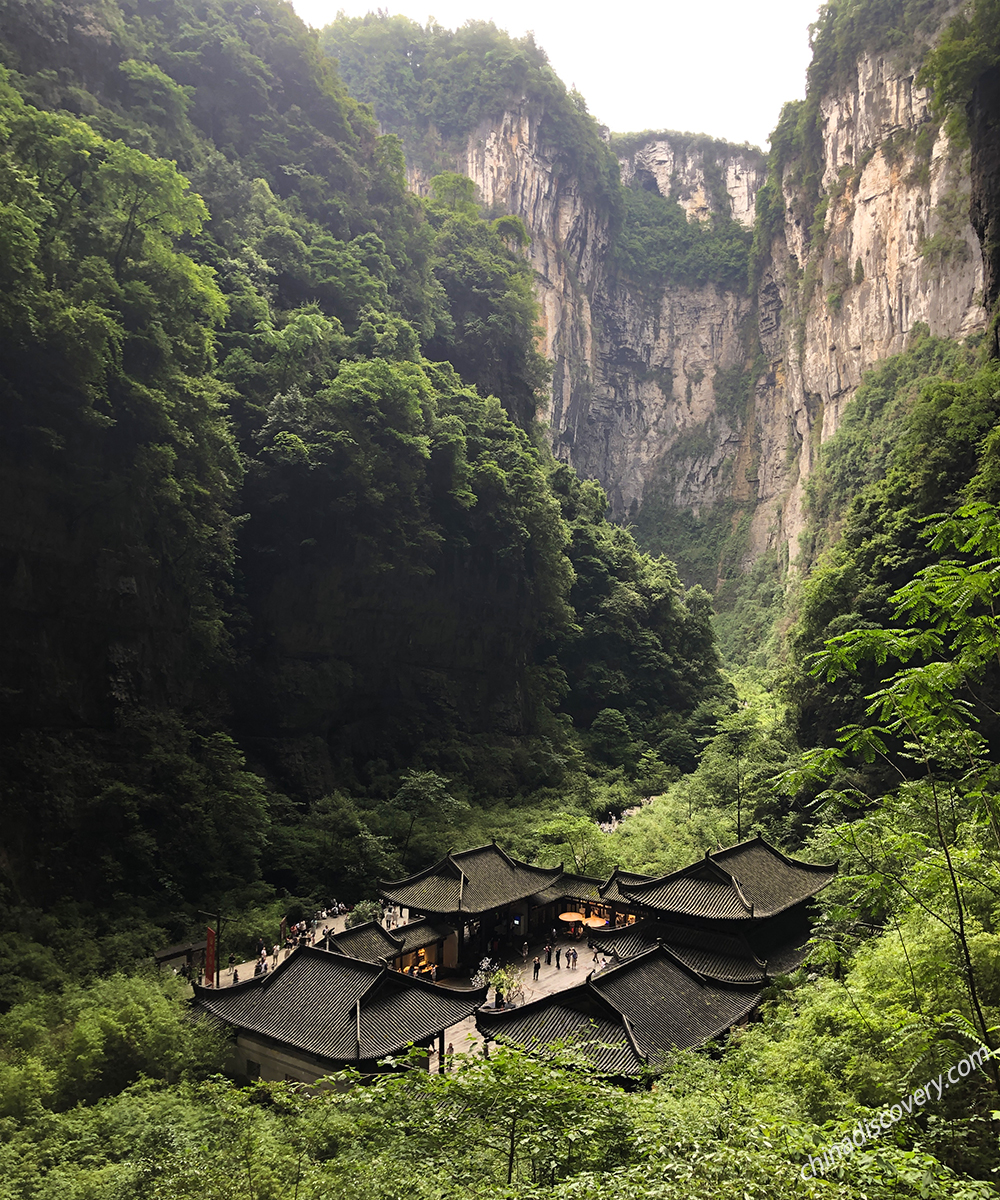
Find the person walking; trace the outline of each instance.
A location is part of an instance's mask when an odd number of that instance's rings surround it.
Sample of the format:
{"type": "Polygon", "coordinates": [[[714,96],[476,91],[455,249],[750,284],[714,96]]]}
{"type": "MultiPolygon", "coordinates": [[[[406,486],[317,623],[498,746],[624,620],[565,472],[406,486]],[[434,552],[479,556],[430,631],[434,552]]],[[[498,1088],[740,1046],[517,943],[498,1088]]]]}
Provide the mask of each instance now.
{"type": "Polygon", "coordinates": [[[557,946],[555,949],[555,966],[557,970],[561,970],[560,958],[562,951],[561,947],[557,946]]]}
{"type": "Polygon", "coordinates": [[[533,961],[533,980],[538,982],[541,962],[539,956],[536,955],[533,961]]]}
{"type": "Polygon", "coordinates": [[[552,962],[553,946],[550,944],[546,944],[544,948],[545,958],[545,965],[551,966],[552,962]]]}
{"type": "Polygon", "coordinates": [[[528,956],[529,952],[529,944],[526,940],[523,944],[521,952],[522,952],[522,957],[523,963],[527,963],[528,956]]]}

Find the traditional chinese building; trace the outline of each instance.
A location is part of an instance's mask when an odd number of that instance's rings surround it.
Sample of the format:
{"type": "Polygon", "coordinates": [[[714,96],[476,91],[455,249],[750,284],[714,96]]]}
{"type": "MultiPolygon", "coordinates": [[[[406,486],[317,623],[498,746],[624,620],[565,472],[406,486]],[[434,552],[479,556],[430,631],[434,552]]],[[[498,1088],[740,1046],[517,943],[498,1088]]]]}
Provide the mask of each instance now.
{"type": "Polygon", "coordinates": [[[380,884],[380,893],[388,900],[457,930],[457,960],[466,962],[496,946],[543,939],[568,908],[585,920],[604,919],[611,930],[642,920],[654,920],[707,933],[738,933],[752,940],[755,951],[769,954],[804,936],[808,928],[807,904],[836,874],[836,865],[810,864],[786,856],[760,837],[705,855],[703,859],[659,879],[615,870],[607,880],[566,872],[560,868],[540,868],[511,858],[495,844],[448,855],[435,865],[407,879],[380,884]]]}
{"type": "Polygon", "coordinates": [[[809,928],[807,904],[836,874],[836,867],[792,860],[759,837],[716,852],[659,879],[617,871],[604,880],[516,861],[495,844],[448,855],[435,865],[406,879],[380,885],[383,897],[421,917],[391,931],[374,922],[330,936],[325,948],[301,947],[271,973],[222,990],[196,987],[197,1006],[235,1028],[235,1071],[243,1076],[310,1081],[349,1065],[366,1074],[381,1070],[380,1062],[412,1045],[444,1051],[444,1031],[474,1013],[482,1037],[536,1049],[559,1039],[576,1042],[599,1071],[627,1082],[674,1051],[710,1040],[750,1017],[773,978],[801,964],[809,928]],[[514,1009],[485,1009],[486,991],[438,987],[426,978],[435,965],[446,971],[498,946],[548,939],[552,923],[568,915],[582,940],[585,928],[593,969],[582,984],[514,1009]]]}
{"type": "Polygon", "coordinates": [[[751,957],[741,960],[719,955],[720,973],[715,974],[706,962],[700,971],[668,947],[660,943],[619,964],[589,975],[583,984],[516,1008],[491,1011],[482,1008],[475,1019],[482,1037],[539,1051],[559,1040],[577,1047],[596,1070],[624,1082],[640,1075],[646,1067],[658,1065],[675,1048],[691,1047],[716,1037],[747,1019],[759,1003],[768,979],[761,965],[751,957]]]}
{"type": "Polygon", "coordinates": [[[374,963],[386,963],[391,969],[402,972],[413,972],[422,977],[429,975],[435,966],[444,971],[454,971],[458,964],[458,934],[456,929],[442,921],[425,919],[408,923],[389,933],[379,922],[369,922],[330,936],[325,941],[326,947],[339,953],[374,963]]]}
{"type": "Polygon", "coordinates": [[[633,1078],[671,1052],[710,1040],[749,1018],[774,978],[801,965],[809,932],[808,902],[836,875],[836,865],[811,864],[788,857],[760,837],[712,853],[682,869],[657,878],[616,871],[605,881],[559,870],[544,871],[512,859],[495,845],[452,855],[411,879],[381,885],[385,898],[456,925],[460,946],[477,953],[499,940],[507,944],[544,939],[561,915],[581,918],[571,924],[582,935],[585,927],[602,919],[608,924],[585,931],[594,967],[584,983],[514,1009],[480,1009],[475,1020],[484,1038],[533,1048],[559,1040],[575,1041],[599,1070],[619,1079],[633,1078]]]}
{"type": "Polygon", "coordinates": [[[435,865],[403,880],[380,883],[380,894],[392,903],[416,913],[445,922],[456,930],[458,960],[463,961],[489,950],[496,939],[503,943],[528,936],[531,898],[563,876],[563,868],[542,868],[513,859],[494,843],[487,846],[447,855],[435,865]]]}
{"type": "Polygon", "coordinates": [[[445,988],[360,959],[313,947],[299,947],[270,973],[224,989],[195,987],[196,1006],[233,1028],[235,1035],[233,1071],[238,1075],[269,1080],[295,1080],[309,1083],[350,1066],[367,1075],[384,1070],[380,1060],[403,1053],[409,1045],[430,1049],[437,1038],[440,1059],[444,1054],[443,1031],[468,1017],[486,1000],[486,989],[460,990],[445,988]]]}
{"type": "Polygon", "coordinates": [[[761,926],[787,914],[804,912],[804,905],[836,875],[836,864],[824,865],[807,863],[787,857],[759,836],[753,839],[716,852],[707,852],[702,860],[663,877],[636,882],[620,882],[619,889],[624,900],[645,915],[657,915],[680,923],[723,929],[744,929],[761,926]]]}

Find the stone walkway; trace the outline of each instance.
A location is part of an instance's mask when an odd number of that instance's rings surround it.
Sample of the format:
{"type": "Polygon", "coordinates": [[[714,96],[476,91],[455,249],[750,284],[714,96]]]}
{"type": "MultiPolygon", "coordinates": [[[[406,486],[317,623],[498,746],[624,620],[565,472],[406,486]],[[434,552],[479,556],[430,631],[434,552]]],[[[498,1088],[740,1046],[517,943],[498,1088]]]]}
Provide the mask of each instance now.
{"type": "MultiPolygon", "coordinates": [[[[253,978],[256,960],[252,959],[245,962],[239,962],[231,966],[223,964],[219,973],[220,988],[232,986],[234,981],[233,976],[234,968],[241,983],[253,978]]],[[[335,933],[343,932],[346,928],[347,913],[339,916],[320,921],[316,932],[310,935],[310,945],[322,941],[324,928],[329,928],[335,933]]],[[[271,956],[272,942],[268,942],[268,967],[270,972],[274,964],[271,956]]],[[[283,947],[279,950],[278,963],[291,953],[283,947]]]]}
{"type": "MultiPolygon", "coordinates": [[[[522,963],[520,954],[507,964],[518,968],[522,980],[523,1000],[518,1000],[518,1006],[584,983],[589,972],[596,968],[593,959],[594,951],[587,948],[586,939],[560,938],[552,946],[562,948],[561,969],[556,969],[554,953],[552,964],[546,967],[542,944],[530,946],[526,964],[522,963]],[[566,950],[572,947],[579,952],[578,970],[569,970],[565,960],[566,950]],[[539,980],[533,981],[533,959],[536,953],[541,960],[539,980]]],[[[445,1031],[445,1048],[452,1047],[454,1053],[483,1053],[483,1043],[475,1024],[474,1015],[445,1031]]],[[[467,990],[471,985],[468,979],[459,976],[442,980],[442,985],[467,990]]],[[[430,1070],[437,1070],[439,1064],[436,1046],[431,1057],[430,1070]]]]}

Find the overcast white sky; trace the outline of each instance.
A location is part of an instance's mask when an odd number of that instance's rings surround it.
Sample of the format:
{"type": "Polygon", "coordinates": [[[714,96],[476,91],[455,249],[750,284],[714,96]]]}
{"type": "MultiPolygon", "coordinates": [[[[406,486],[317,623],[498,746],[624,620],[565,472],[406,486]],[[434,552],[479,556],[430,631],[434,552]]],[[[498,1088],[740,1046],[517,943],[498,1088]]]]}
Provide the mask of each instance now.
{"type": "Polygon", "coordinates": [[[338,10],[357,16],[382,6],[425,24],[431,15],[443,26],[454,29],[469,19],[490,19],[516,37],[531,29],[563,81],[583,93],[591,113],[617,133],[661,128],[704,133],[738,143],[748,141],[765,148],[784,101],[802,97],[809,55],[807,27],[816,17],[820,0],[665,0],[649,3],[615,0],[599,4],[589,0],[413,0],[292,0],[293,7],[307,23],[318,28],[333,20],[338,10]]]}

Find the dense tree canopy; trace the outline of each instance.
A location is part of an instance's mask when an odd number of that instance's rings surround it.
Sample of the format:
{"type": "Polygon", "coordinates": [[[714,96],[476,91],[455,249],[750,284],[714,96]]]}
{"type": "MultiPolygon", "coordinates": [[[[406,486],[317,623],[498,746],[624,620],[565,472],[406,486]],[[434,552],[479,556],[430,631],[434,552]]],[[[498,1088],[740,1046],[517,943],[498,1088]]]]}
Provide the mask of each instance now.
{"type": "MultiPolygon", "coordinates": [[[[801,614],[793,641],[798,660],[819,649],[824,639],[855,629],[882,625],[891,619],[890,597],[906,580],[937,557],[923,527],[925,519],[955,504],[965,492],[995,500],[995,426],[1000,410],[997,363],[976,365],[971,349],[928,337],[926,330],[916,329],[908,352],[888,361],[868,377],[824,453],[809,492],[812,536],[820,543],[831,527],[841,530],[841,537],[815,566],[804,590],[801,614]]],[[[863,698],[892,668],[872,663],[841,679],[833,690],[810,682],[799,669],[794,685],[801,735],[806,743],[829,744],[837,727],[860,715],[863,698]]]]}
{"type": "MultiPolygon", "coordinates": [[[[629,792],[641,753],[658,755],[666,724],[680,730],[719,681],[704,606],[685,606],[675,574],[605,522],[603,496],[588,497],[542,451],[533,422],[548,368],[536,348],[536,311],[521,222],[480,213],[470,181],[443,172],[425,202],[407,192],[401,143],[347,92],[330,60],[286,3],[100,3],[83,7],[5,0],[0,12],[0,411],[5,511],[5,729],[0,755],[9,822],[0,902],[37,951],[37,979],[58,978],[35,905],[87,905],[92,927],[83,960],[118,965],[111,913],[127,894],[134,939],[181,936],[198,906],[268,904],[266,889],[361,896],[381,870],[437,853],[435,821],[404,830],[395,802],[404,770],[438,774],[461,812],[610,769],[586,737],[601,708],[635,705],[629,792]]],[[[441,130],[454,133],[508,83],[531,87],[567,160],[599,190],[616,180],[613,157],[530,42],[514,44],[486,25],[455,35],[422,30],[421,106],[441,130]]],[[[339,27],[347,40],[400,31],[382,20],[339,27]]]]}
{"type": "Polygon", "coordinates": [[[531,34],[515,40],[489,22],[470,21],[454,32],[432,22],[423,28],[409,19],[380,12],[354,18],[341,15],[321,32],[321,46],[337,62],[339,73],[355,96],[371,104],[383,128],[404,138],[410,163],[430,175],[449,169],[454,157],[448,153],[486,118],[499,116],[507,105],[528,102],[562,168],[573,174],[599,208],[615,222],[621,207],[617,160],[604,143],[578,92],[569,92],[553,71],[531,34]]]}

